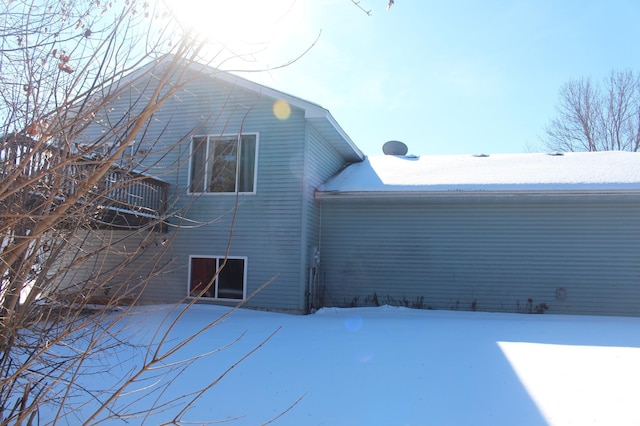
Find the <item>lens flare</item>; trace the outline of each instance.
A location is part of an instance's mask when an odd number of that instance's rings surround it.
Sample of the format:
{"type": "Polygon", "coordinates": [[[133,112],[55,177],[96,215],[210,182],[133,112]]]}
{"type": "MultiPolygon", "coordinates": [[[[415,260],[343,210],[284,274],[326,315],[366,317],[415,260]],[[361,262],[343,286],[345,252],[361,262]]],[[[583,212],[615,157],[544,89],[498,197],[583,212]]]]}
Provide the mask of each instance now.
{"type": "Polygon", "coordinates": [[[352,317],[348,317],[345,321],[345,328],[352,332],[355,332],[360,330],[363,322],[362,317],[358,316],[350,316],[352,317]]]}
{"type": "Polygon", "coordinates": [[[280,120],[284,120],[288,119],[291,113],[291,109],[290,105],[286,102],[282,100],[276,100],[273,105],[273,112],[276,118],[280,120]]]}

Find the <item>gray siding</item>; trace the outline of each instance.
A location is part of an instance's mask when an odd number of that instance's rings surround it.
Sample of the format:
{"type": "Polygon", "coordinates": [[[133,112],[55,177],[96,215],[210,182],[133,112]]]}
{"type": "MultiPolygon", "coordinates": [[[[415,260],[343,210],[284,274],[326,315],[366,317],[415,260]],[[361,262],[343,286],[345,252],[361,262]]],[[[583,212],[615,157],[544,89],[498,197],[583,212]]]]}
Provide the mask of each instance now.
{"type": "Polygon", "coordinates": [[[307,125],[307,138],[305,168],[305,187],[303,197],[303,214],[304,226],[301,250],[304,257],[301,264],[303,268],[302,273],[306,280],[300,288],[302,301],[307,305],[307,297],[304,293],[313,291],[313,281],[318,279],[311,269],[310,261],[314,248],[320,248],[320,228],[321,212],[319,203],[314,198],[315,190],[322,184],[345,166],[345,160],[328,142],[324,140],[313,126],[307,125]]]}
{"type": "Polygon", "coordinates": [[[158,233],[136,232],[121,230],[97,230],[87,231],[81,230],[70,236],[65,237],[66,245],[56,261],[56,275],[52,274],[47,278],[55,280],[60,287],[69,293],[91,294],[98,296],[112,295],[116,293],[128,298],[135,298],[140,290],[147,286],[156,274],[163,274],[165,265],[159,262],[164,247],[163,242],[164,236],[158,233]],[[86,261],[76,264],[79,258],[91,255],[86,261]]]}
{"type": "MultiPolygon", "coordinates": [[[[188,222],[174,222],[178,227],[172,233],[171,249],[176,268],[174,273],[165,275],[163,282],[149,289],[146,296],[155,300],[175,300],[187,294],[188,255],[225,256],[230,239],[229,255],[247,257],[247,292],[251,293],[264,283],[277,276],[276,280],[252,300],[248,305],[297,311],[302,309],[299,293],[301,279],[299,265],[301,260],[300,245],[302,218],[302,176],[305,133],[303,111],[294,108],[288,120],[278,120],[272,113],[272,99],[256,97],[255,93],[245,92],[237,88],[226,88],[236,94],[220,93],[206,96],[209,104],[187,103],[180,111],[180,117],[172,117],[174,122],[183,124],[185,134],[195,123],[191,121],[205,110],[218,119],[195,133],[210,134],[259,133],[256,195],[240,195],[237,208],[235,195],[212,194],[184,196],[188,185],[188,160],[178,169],[174,195],[188,222]],[[248,112],[245,108],[246,104],[253,106],[248,112]]],[[[208,81],[205,87],[193,88],[193,93],[206,93],[212,83],[208,81]]],[[[178,130],[174,124],[172,131],[178,130]]]]}
{"type": "MultiPolygon", "coordinates": [[[[307,261],[309,248],[319,245],[319,209],[314,200],[314,190],[344,165],[344,157],[335,148],[336,143],[344,149],[350,144],[335,139],[342,137],[326,119],[314,118],[316,124],[324,127],[335,140],[326,141],[317,129],[306,120],[304,110],[294,105],[288,119],[277,119],[272,110],[274,99],[215,78],[203,77],[191,82],[170,99],[153,115],[148,127],[137,139],[133,149],[142,150],[147,156],[137,168],[169,182],[169,226],[161,262],[171,265],[163,273],[155,277],[144,292],[143,299],[148,302],[172,302],[182,300],[188,293],[189,255],[247,257],[247,294],[251,293],[266,282],[275,278],[274,282],[249,302],[249,306],[303,312],[306,307],[306,289],[309,273],[307,261]],[[189,194],[190,143],[193,135],[217,135],[255,132],[258,136],[257,183],[254,194],[241,194],[237,200],[234,194],[189,194]]],[[[126,116],[136,98],[145,103],[145,81],[139,81],[130,93],[122,92],[90,131],[117,134],[107,123],[114,123],[126,116]]]]}
{"type": "MultiPolygon", "coordinates": [[[[306,281],[301,275],[301,255],[300,245],[302,230],[304,148],[306,133],[304,111],[294,107],[288,120],[278,120],[271,111],[274,100],[215,79],[203,78],[194,81],[165,103],[153,116],[150,127],[137,142],[137,147],[150,153],[141,167],[170,183],[171,226],[166,236],[168,249],[163,260],[171,264],[169,270],[154,279],[144,292],[144,300],[151,302],[170,302],[182,300],[187,294],[189,255],[224,256],[229,246],[229,256],[247,256],[247,294],[251,293],[264,283],[277,276],[276,280],[250,302],[250,306],[298,311],[303,309],[299,286],[306,281]],[[189,146],[192,135],[206,135],[235,134],[240,133],[258,133],[257,187],[255,195],[240,195],[236,211],[236,196],[232,194],[189,195],[189,146]]],[[[130,99],[124,95],[112,105],[110,121],[128,108],[130,99]]]]}
{"type": "Polygon", "coordinates": [[[322,215],[322,269],[323,297],[326,305],[374,304],[374,294],[378,303],[403,303],[427,308],[519,312],[535,311],[542,304],[546,304],[550,313],[629,315],[640,315],[640,212],[640,201],[593,200],[540,198],[536,200],[470,202],[386,201],[324,200],[322,215]]]}

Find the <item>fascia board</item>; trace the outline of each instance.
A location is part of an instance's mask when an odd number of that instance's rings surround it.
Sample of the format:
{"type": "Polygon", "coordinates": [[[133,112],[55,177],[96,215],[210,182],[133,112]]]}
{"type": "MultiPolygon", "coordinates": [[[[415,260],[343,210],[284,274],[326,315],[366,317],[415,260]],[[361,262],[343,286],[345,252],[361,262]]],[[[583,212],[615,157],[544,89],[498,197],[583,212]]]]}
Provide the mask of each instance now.
{"type": "Polygon", "coordinates": [[[303,110],[305,113],[305,118],[317,127],[318,121],[323,121],[328,123],[338,136],[343,139],[360,160],[364,160],[364,155],[333,117],[328,110],[316,104],[259,84],[250,81],[238,76],[224,72],[217,72],[211,76],[239,87],[259,93],[270,98],[282,100],[293,106],[303,110]]]}
{"type": "MultiPolygon", "coordinates": [[[[292,106],[300,109],[305,112],[305,119],[311,123],[316,127],[321,127],[320,131],[323,132],[329,130],[336,135],[325,135],[330,140],[335,140],[335,136],[346,142],[346,146],[355,153],[355,156],[362,161],[365,156],[332,116],[329,111],[319,105],[251,81],[244,78],[228,72],[219,70],[211,66],[191,61],[188,65],[189,69],[208,77],[218,79],[230,84],[265,96],[273,99],[285,101],[292,106]],[[324,126],[318,126],[318,122],[328,123],[329,129],[324,126]]],[[[171,60],[171,55],[153,62],[142,68],[132,75],[134,79],[140,77],[145,76],[149,70],[165,61],[171,60]]]]}
{"type": "Polygon", "coordinates": [[[552,200],[580,199],[585,200],[601,200],[605,199],[609,201],[620,200],[640,200],[640,190],[636,191],[621,190],[614,191],[564,190],[566,191],[387,191],[367,192],[315,191],[315,198],[319,200],[408,200],[441,201],[474,201],[523,200],[543,199],[552,200]]]}

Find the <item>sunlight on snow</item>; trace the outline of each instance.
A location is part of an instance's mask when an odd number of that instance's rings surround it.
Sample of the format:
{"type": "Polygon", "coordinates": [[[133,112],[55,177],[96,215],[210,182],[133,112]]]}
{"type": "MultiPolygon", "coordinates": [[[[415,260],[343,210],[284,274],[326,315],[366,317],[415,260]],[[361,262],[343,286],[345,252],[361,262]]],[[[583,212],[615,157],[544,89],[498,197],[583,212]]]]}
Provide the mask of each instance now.
{"type": "Polygon", "coordinates": [[[605,346],[589,346],[546,344],[522,342],[497,342],[500,348],[530,396],[550,425],[580,425],[589,424],[626,425],[637,424],[640,420],[640,407],[637,403],[640,385],[640,348],[605,346]]]}

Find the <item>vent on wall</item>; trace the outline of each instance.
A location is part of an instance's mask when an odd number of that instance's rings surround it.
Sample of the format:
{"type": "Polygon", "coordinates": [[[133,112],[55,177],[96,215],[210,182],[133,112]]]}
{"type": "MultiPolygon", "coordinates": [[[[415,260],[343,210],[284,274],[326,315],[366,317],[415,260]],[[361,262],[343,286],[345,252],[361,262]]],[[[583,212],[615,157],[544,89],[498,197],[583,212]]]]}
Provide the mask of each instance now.
{"type": "Polygon", "coordinates": [[[385,155],[398,155],[403,156],[407,154],[409,148],[402,142],[393,140],[385,143],[382,148],[385,155]]]}

